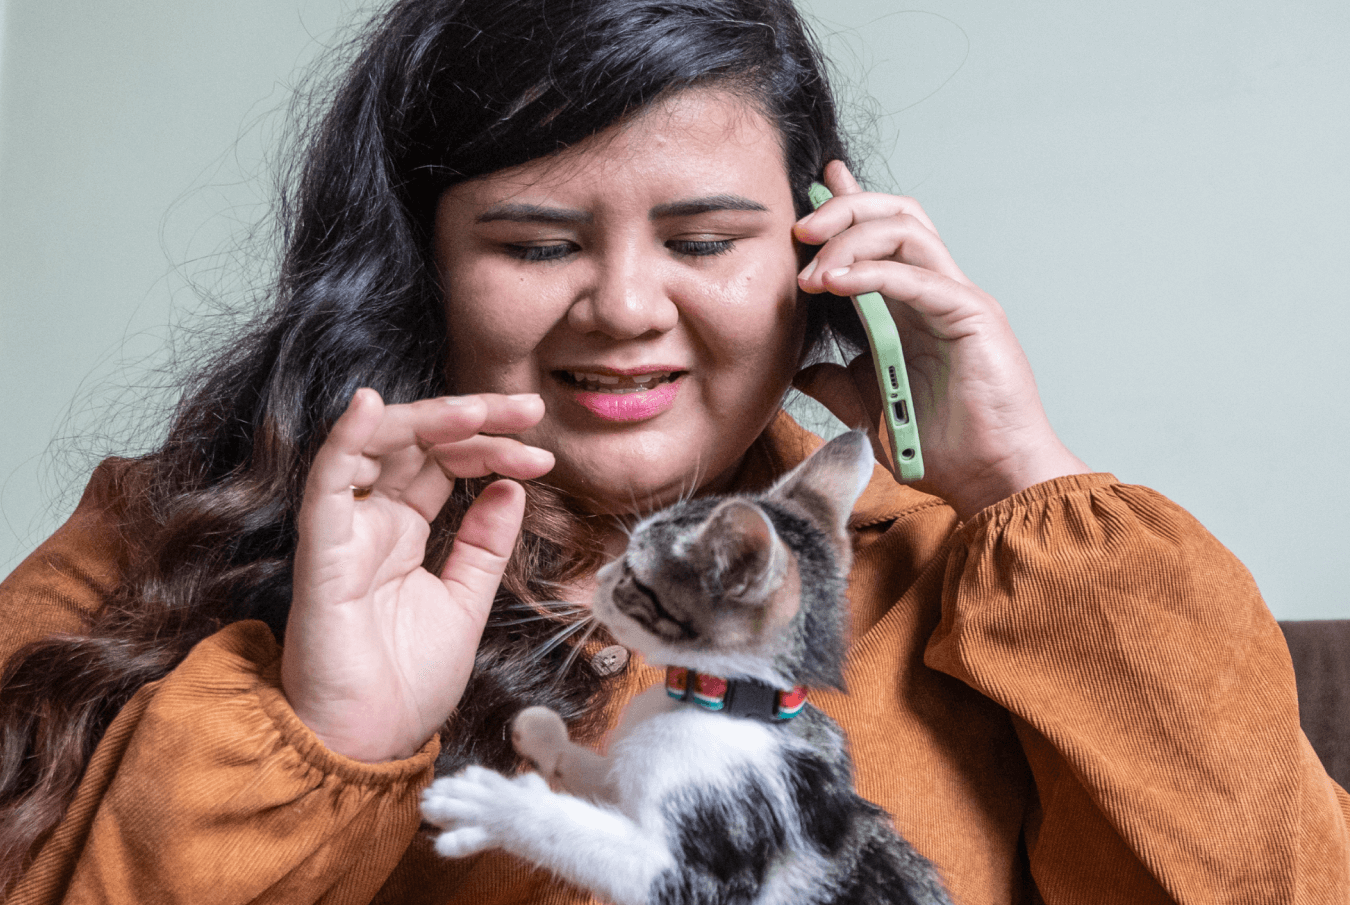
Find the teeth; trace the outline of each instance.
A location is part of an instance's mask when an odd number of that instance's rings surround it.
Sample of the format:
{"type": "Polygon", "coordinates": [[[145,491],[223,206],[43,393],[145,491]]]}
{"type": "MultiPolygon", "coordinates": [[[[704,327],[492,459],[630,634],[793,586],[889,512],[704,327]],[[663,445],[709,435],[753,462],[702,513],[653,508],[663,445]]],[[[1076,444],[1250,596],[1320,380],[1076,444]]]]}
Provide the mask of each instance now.
{"type": "Polygon", "coordinates": [[[621,378],[616,376],[579,372],[571,372],[572,377],[579,382],[590,383],[598,383],[602,385],[610,386],[618,384],[621,378]]]}
{"type": "Polygon", "coordinates": [[[568,373],[574,383],[584,389],[595,391],[602,389],[613,394],[626,394],[643,391],[671,379],[671,373],[656,373],[624,377],[585,372],[571,371],[568,373]]]}

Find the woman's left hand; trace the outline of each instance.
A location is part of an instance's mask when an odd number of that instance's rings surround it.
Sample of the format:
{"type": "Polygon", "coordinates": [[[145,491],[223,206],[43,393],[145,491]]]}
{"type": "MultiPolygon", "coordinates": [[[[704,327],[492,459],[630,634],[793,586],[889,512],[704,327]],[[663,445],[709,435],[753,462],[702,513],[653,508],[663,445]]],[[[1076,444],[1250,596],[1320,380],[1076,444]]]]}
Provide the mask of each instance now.
{"type": "MultiPolygon", "coordinates": [[[[1043,480],[1090,470],[1064,447],[1049,425],[1028,362],[999,304],[960,271],[922,208],[911,198],[863,192],[841,161],[828,164],[824,180],[836,197],[796,224],[795,235],[803,244],[823,246],[798,278],[805,292],[852,296],[871,291],[881,292],[897,325],[904,349],[925,465],[925,478],[915,486],[948,500],[964,520],[985,507],[1043,480]]],[[[846,367],[830,364],[815,365],[799,373],[794,385],[823,404],[848,425],[869,424],[881,461],[890,464],[889,449],[875,435],[881,416],[881,397],[867,353],[846,367]]]]}

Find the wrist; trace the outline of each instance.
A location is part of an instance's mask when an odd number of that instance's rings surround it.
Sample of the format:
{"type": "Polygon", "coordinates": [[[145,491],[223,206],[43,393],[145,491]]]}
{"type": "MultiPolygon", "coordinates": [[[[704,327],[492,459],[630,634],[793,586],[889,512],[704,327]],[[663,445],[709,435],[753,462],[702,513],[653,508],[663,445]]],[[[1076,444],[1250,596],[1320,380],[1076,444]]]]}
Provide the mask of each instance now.
{"type": "Polygon", "coordinates": [[[968,521],[984,509],[1040,483],[1069,475],[1088,474],[1093,470],[1056,440],[1035,451],[1009,456],[980,473],[960,482],[958,487],[942,495],[955,510],[962,522],[968,521]]]}

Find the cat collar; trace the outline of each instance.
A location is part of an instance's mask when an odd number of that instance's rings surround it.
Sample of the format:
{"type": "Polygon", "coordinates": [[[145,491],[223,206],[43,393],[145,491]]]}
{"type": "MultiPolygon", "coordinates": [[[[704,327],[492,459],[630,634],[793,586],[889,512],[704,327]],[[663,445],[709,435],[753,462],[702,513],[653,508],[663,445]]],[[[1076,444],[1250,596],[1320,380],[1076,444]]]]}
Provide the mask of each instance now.
{"type": "Polygon", "coordinates": [[[682,701],[691,701],[708,710],[770,722],[789,720],[803,710],[806,700],[806,689],[800,684],[788,692],[754,679],[742,678],[731,679],[697,672],[683,667],[669,666],[666,673],[665,691],[671,698],[682,701]]]}

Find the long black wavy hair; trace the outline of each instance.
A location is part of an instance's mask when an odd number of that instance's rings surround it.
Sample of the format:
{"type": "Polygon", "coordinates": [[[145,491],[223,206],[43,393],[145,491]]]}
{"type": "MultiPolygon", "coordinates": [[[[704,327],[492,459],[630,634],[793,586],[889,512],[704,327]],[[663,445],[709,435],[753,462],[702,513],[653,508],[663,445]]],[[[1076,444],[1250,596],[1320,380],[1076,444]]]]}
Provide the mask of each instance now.
{"type": "MultiPolygon", "coordinates": [[[[118,591],[84,633],[31,644],[7,664],[0,693],[0,890],[63,814],[97,742],[116,713],[139,687],[170,672],[197,642],[231,621],[260,618],[281,639],[286,624],[297,513],[310,459],[357,388],[369,385],[393,404],[454,392],[446,377],[448,329],[430,250],[433,214],[440,193],[458,182],[553,154],[638,113],[663,95],[696,86],[721,84],[755,102],[779,129],[798,215],[808,211],[807,187],[830,159],[848,159],[819,52],[790,0],[398,0],[372,22],[327,111],[309,133],[298,178],[283,198],[284,254],[271,305],[224,348],[185,389],[163,447],[116,470],[129,563],[118,591]]],[[[560,682],[563,659],[531,657],[557,624],[492,617],[462,704],[443,736],[442,770],[471,760],[505,767],[515,759],[499,728],[518,708],[538,702],[552,706],[582,730],[603,704],[600,683],[584,659],[574,659],[560,682]]],[[[598,551],[585,517],[545,486],[530,486],[525,529],[499,595],[501,613],[548,599],[555,584],[594,568],[598,551]]],[[[860,340],[848,301],[819,295],[809,303],[807,346],[860,340]]],[[[462,482],[433,526],[427,567],[440,568],[459,520],[479,485],[462,482]]]]}

